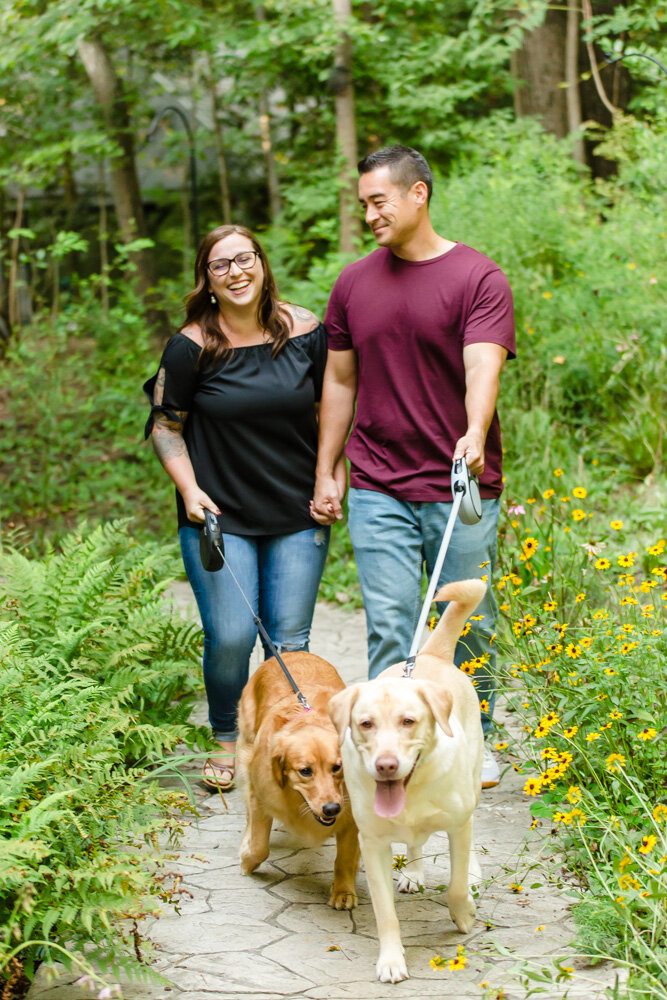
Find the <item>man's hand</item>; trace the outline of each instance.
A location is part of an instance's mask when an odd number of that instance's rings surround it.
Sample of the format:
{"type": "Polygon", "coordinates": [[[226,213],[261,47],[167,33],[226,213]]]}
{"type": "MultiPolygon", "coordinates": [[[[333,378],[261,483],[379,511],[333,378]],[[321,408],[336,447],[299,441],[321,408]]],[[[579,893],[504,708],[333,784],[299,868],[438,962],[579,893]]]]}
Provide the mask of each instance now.
{"type": "Polygon", "coordinates": [[[484,470],[484,451],[485,437],[480,431],[468,430],[464,436],[457,441],[453,456],[453,461],[464,458],[471,474],[476,475],[481,475],[484,470]]]}
{"type": "Polygon", "coordinates": [[[321,525],[330,525],[343,518],[343,514],[341,504],[342,496],[339,482],[335,476],[318,476],[315,483],[314,496],[309,505],[310,516],[321,525]]]}

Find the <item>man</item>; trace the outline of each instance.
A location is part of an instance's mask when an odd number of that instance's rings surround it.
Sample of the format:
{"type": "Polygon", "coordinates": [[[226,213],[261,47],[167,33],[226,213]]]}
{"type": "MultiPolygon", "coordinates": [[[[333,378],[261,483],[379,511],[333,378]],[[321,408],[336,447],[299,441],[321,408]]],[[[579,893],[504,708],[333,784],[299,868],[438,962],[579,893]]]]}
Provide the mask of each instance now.
{"type": "MultiPolygon", "coordinates": [[[[439,584],[480,575],[491,581],[496,549],[498,517],[502,487],[500,427],[495,409],[502,365],[515,351],[513,304],[507,279],[494,262],[469,247],[437,235],[428,216],[433,177],[424,157],[412,148],[390,145],[359,162],[359,200],[379,248],[343,270],[332,291],[325,318],[329,348],[321,405],[317,477],[311,513],[322,524],[342,518],[341,495],[333,473],[354,416],[354,425],[345,452],[351,464],[349,523],[368,623],[369,677],[407,656],[419,614],[422,570],[432,571],[452,505],[450,477],[453,460],[464,457],[471,472],[479,475],[484,516],[476,526],[456,523],[439,584]]],[[[474,674],[486,736],[492,727],[495,659],[493,638],[497,606],[490,586],[468,634],[457,645],[455,662],[474,674]]],[[[499,767],[487,746],[482,775],[483,788],[499,783],[499,767]]]]}

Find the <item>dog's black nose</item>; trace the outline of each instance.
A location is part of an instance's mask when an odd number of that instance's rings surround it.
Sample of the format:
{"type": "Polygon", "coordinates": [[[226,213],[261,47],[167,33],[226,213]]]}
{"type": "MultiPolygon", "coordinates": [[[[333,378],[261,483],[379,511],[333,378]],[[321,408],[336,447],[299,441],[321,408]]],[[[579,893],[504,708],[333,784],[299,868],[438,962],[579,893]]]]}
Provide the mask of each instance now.
{"type": "Polygon", "coordinates": [[[323,814],[327,817],[333,817],[338,815],[341,810],[340,803],[330,802],[325,804],[322,809],[323,814]]]}

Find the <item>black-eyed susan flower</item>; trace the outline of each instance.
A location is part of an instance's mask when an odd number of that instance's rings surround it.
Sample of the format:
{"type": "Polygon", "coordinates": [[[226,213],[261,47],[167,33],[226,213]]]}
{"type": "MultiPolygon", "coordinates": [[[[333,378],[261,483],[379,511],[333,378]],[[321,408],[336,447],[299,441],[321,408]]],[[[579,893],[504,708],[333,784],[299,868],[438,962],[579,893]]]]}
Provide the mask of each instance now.
{"type": "Polygon", "coordinates": [[[596,732],[592,732],[588,734],[587,734],[585,738],[586,742],[591,742],[595,741],[600,738],[600,733],[596,732]]]}
{"type": "Polygon", "coordinates": [[[586,518],[586,514],[582,509],[577,508],[572,510],[571,515],[572,513],[572,518],[576,521],[580,521],[586,518]]]}
{"type": "Polygon", "coordinates": [[[523,790],[526,795],[535,796],[539,794],[542,788],[542,778],[529,778],[524,785],[523,790]]]}
{"type": "Polygon", "coordinates": [[[623,527],[623,521],[616,519],[610,522],[610,526],[613,530],[620,531],[623,527]]]}
{"type": "Polygon", "coordinates": [[[551,599],[548,601],[543,603],[543,609],[546,611],[553,611],[557,608],[557,603],[555,599],[551,599]]]}
{"type": "Polygon", "coordinates": [[[579,644],[569,643],[565,648],[566,655],[570,658],[575,659],[580,657],[582,653],[582,649],[579,644]]]}
{"type": "Polygon", "coordinates": [[[637,734],[637,738],[644,741],[648,741],[653,739],[657,736],[657,732],[655,728],[651,727],[646,727],[641,731],[637,734]]]}
{"type": "Polygon", "coordinates": [[[581,603],[585,600],[586,594],[585,592],[580,592],[582,593],[577,594],[575,598],[575,602],[577,603],[581,603]]]}
{"type": "Polygon", "coordinates": [[[628,568],[633,566],[637,554],[630,552],[628,553],[623,553],[618,556],[617,561],[618,565],[624,568],[628,568]]]}
{"type": "Polygon", "coordinates": [[[604,557],[599,557],[594,564],[596,569],[601,570],[605,570],[610,568],[611,564],[609,560],[604,557]]]}
{"type": "Polygon", "coordinates": [[[604,668],[604,674],[608,676],[614,676],[616,673],[615,669],[611,668],[604,668]]]}
{"type": "Polygon", "coordinates": [[[567,739],[571,739],[575,736],[578,731],[578,726],[574,725],[566,728],[563,731],[563,736],[567,739]]]}
{"type": "Polygon", "coordinates": [[[652,815],[656,823],[660,824],[667,819],[667,806],[660,803],[655,806],[652,815]]]}
{"type": "Polygon", "coordinates": [[[621,719],[624,714],[617,709],[613,709],[609,714],[610,719],[615,721],[621,719]]]}
{"type": "Polygon", "coordinates": [[[553,470],[553,475],[557,477],[561,477],[563,475],[563,471],[561,468],[557,468],[553,470]]]}
{"type": "Polygon", "coordinates": [[[553,497],[556,491],[552,489],[548,489],[544,491],[542,495],[545,500],[547,500],[553,497]]]}
{"type": "Polygon", "coordinates": [[[624,890],[640,890],[640,883],[636,878],[629,873],[622,873],[618,879],[619,887],[624,890]]]}
{"type": "Polygon", "coordinates": [[[651,835],[647,835],[642,838],[641,843],[638,849],[639,853],[643,855],[650,853],[653,849],[657,841],[657,837],[652,834],[651,835]]]}
{"type": "Polygon", "coordinates": [[[466,964],[465,946],[460,945],[457,949],[457,956],[448,961],[448,968],[453,971],[458,971],[464,969],[466,964]]]}
{"type": "Polygon", "coordinates": [[[615,773],[617,772],[626,765],[626,759],[624,755],[619,753],[612,753],[606,758],[605,765],[607,771],[611,773],[615,773]]]}
{"type": "Polygon", "coordinates": [[[446,960],[439,955],[435,955],[430,959],[429,963],[430,967],[437,970],[446,968],[446,960]]]}
{"type": "Polygon", "coordinates": [[[661,554],[665,549],[667,543],[665,539],[660,539],[658,542],[648,547],[646,551],[651,555],[657,556],[661,554]]]}
{"type": "Polygon", "coordinates": [[[510,889],[513,893],[518,894],[522,892],[524,887],[520,884],[514,882],[510,884],[510,889]]]}
{"type": "Polygon", "coordinates": [[[580,801],[582,796],[581,790],[580,786],[576,785],[570,786],[566,795],[567,800],[574,805],[580,801]]]}
{"type": "Polygon", "coordinates": [[[575,498],[580,499],[585,499],[587,495],[587,491],[585,488],[577,486],[572,489],[572,493],[575,498]]]}
{"type": "Polygon", "coordinates": [[[392,864],[393,870],[401,871],[407,866],[408,862],[407,856],[403,854],[394,855],[392,864]]]}
{"type": "Polygon", "coordinates": [[[489,704],[488,700],[484,699],[482,699],[479,704],[480,706],[480,711],[483,712],[489,712],[489,704]]]}

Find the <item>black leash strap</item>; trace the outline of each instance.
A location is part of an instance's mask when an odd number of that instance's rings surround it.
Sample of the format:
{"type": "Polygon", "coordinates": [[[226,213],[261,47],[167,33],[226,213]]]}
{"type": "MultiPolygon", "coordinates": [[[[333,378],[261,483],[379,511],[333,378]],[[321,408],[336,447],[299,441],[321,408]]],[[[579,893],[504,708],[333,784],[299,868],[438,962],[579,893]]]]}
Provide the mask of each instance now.
{"type": "Polygon", "coordinates": [[[251,614],[255,625],[261,637],[269,648],[281,667],[288,682],[305,711],[311,711],[309,703],[299,688],[263,625],[259,617],[254,611],[241,586],[224,555],[224,544],[220,527],[216,515],[205,509],[205,522],[200,534],[200,553],[202,564],[205,570],[212,572],[219,570],[225,564],[251,614]]]}

